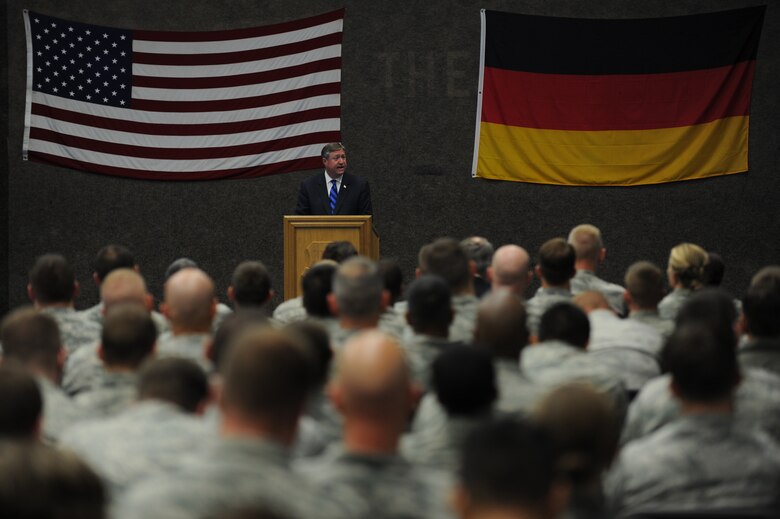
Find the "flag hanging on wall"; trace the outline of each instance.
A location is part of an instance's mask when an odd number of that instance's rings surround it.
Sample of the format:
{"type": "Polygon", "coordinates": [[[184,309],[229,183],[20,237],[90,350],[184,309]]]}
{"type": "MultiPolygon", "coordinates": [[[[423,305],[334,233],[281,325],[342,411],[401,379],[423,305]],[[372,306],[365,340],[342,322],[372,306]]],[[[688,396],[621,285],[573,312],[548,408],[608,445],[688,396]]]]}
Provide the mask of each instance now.
{"type": "Polygon", "coordinates": [[[340,106],[341,50],[344,9],[323,15],[265,27],[207,32],[169,32],[117,29],[68,21],[32,12],[24,11],[27,39],[27,91],[23,158],[91,172],[144,179],[189,180],[254,177],[321,167],[320,151],[324,143],[340,140],[340,106]]]}
{"type": "Polygon", "coordinates": [[[639,185],[694,179],[743,172],[748,170],[748,136],[751,90],[765,5],[729,11],[668,18],[611,20],[562,18],[513,14],[483,10],[479,89],[472,177],[561,185],[639,185]]]}

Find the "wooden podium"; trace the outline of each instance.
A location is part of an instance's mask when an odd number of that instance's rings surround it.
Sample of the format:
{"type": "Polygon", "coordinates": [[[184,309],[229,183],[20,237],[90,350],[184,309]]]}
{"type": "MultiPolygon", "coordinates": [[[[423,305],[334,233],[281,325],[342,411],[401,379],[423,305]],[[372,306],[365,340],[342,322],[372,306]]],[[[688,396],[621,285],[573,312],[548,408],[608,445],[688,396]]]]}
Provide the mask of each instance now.
{"type": "Polygon", "coordinates": [[[372,225],[372,217],[367,215],[359,216],[284,216],[284,296],[285,300],[301,295],[300,280],[304,272],[311,266],[321,259],[322,254],[328,244],[334,241],[349,241],[355,246],[359,254],[375,259],[379,259],[380,240],[372,225]]]}

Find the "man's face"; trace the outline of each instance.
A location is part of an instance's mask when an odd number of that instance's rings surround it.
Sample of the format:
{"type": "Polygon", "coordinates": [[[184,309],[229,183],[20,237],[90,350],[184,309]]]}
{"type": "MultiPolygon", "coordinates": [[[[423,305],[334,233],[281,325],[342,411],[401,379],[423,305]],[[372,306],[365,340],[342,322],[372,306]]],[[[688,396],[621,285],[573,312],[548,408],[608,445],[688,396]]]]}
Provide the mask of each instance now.
{"type": "Polygon", "coordinates": [[[342,150],[337,150],[329,153],[328,158],[323,158],[323,165],[328,175],[332,178],[337,178],[342,176],[346,169],[347,163],[345,152],[342,148],[342,150]]]}

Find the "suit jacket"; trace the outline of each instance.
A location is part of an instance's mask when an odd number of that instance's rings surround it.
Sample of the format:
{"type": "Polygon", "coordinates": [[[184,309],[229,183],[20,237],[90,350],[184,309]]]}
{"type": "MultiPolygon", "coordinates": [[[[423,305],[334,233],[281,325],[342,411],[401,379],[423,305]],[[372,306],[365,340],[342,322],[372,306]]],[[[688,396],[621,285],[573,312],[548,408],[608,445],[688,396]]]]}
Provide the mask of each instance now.
{"type": "MultiPolygon", "coordinates": [[[[372,215],[372,206],[368,181],[360,177],[344,172],[335,210],[335,215],[372,215]]],[[[300,215],[330,215],[330,204],[323,172],[319,173],[301,182],[299,190],[295,214],[300,215]]]]}

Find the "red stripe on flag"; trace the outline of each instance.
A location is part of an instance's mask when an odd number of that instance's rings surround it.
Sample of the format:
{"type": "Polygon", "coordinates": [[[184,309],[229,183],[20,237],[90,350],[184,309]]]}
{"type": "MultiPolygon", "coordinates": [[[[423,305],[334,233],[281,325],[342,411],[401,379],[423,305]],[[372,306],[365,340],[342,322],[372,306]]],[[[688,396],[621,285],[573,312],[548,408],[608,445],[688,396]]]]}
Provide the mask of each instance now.
{"type": "Polygon", "coordinates": [[[184,66],[195,66],[239,63],[273,58],[300,53],[342,43],[342,33],[338,32],[319,37],[284,45],[243,51],[201,54],[163,54],[140,52],[133,51],[133,62],[138,64],[184,66]]]}
{"type": "Polygon", "coordinates": [[[182,136],[217,135],[240,133],[273,128],[323,119],[340,117],[340,106],[325,107],[295,112],[268,118],[232,122],[208,124],[165,124],[145,123],[90,115],[33,103],[31,108],[32,114],[81,125],[117,131],[140,134],[182,136]]]}
{"type": "Polygon", "coordinates": [[[486,67],[484,71],[482,106],[482,121],[529,128],[584,131],[595,130],[637,130],[689,126],[709,122],[726,117],[749,115],[751,87],[755,69],[755,60],[712,69],[672,73],[625,75],[567,75],[520,72],[486,67]]]}
{"type": "Polygon", "coordinates": [[[299,30],[338,20],[344,17],[345,9],[339,10],[304,19],[261,27],[207,32],[178,32],[134,30],[133,35],[134,39],[165,42],[203,42],[250,38],[270,35],[299,30]]]}
{"type": "Polygon", "coordinates": [[[341,87],[340,83],[328,83],[319,85],[262,96],[224,100],[206,101],[166,101],[139,99],[132,99],[132,109],[162,112],[211,112],[237,110],[267,106],[323,95],[334,94],[339,94],[341,87]]]}
{"type": "Polygon", "coordinates": [[[69,147],[109,154],[132,157],[165,160],[191,160],[225,158],[258,154],[319,143],[336,141],[340,135],[339,131],[317,132],[264,142],[218,147],[188,148],[164,148],[127,145],[73,136],[39,128],[30,128],[30,139],[34,139],[56,143],[69,147]]]}
{"type": "Polygon", "coordinates": [[[337,57],[285,68],[247,74],[211,77],[183,78],[158,77],[133,75],[133,86],[141,87],[160,88],[185,89],[219,88],[257,84],[291,78],[318,72],[341,69],[341,58],[337,57]]]}
{"type": "Polygon", "coordinates": [[[147,170],[141,170],[101,165],[71,159],[34,151],[30,151],[28,155],[29,159],[39,162],[47,163],[83,171],[137,179],[158,180],[205,180],[253,178],[288,172],[315,169],[322,165],[320,157],[311,157],[275,163],[256,167],[188,172],[174,172],[147,170]]]}

